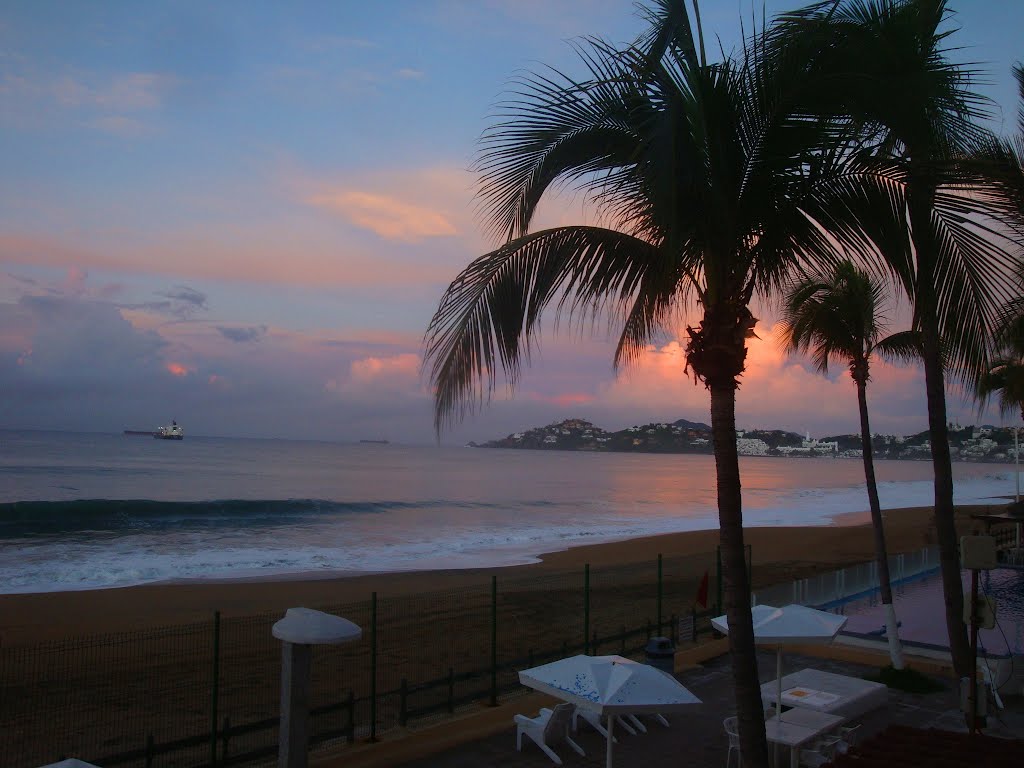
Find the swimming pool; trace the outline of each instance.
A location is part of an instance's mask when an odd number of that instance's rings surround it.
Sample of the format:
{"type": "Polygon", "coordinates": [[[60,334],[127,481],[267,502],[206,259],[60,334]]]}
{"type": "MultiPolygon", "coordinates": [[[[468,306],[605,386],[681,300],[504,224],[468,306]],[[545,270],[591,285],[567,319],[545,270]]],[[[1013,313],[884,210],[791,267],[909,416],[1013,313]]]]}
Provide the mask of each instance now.
{"type": "MultiPolygon", "coordinates": [[[[993,656],[1024,655],[1024,570],[997,569],[979,573],[979,593],[993,597],[996,602],[997,628],[989,630],[983,629],[979,631],[979,654],[993,656]]],[[[900,625],[900,636],[903,641],[941,648],[948,648],[941,578],[937,570],[894,588],[894,604],[900,625]]],[[[849,617],[844,633],[856,635],[884,637],[885,614],[877,593],[836,606],[836,612],[849,617]]],[[[961,574],[965,591],[970,589],[970,573],[965,571],[961,574]]]]}
{"type": "MultiPolygon", "coordinates": [[[[979,593],[993,597],[996,602],[996,628],[979,630],[978,657],[1001,662],[996,684],[1002,686],[1009,678],[1024,675],[1024,665],[1013,657],[1024,656],[1024,570],[1003,568],[979,573],[979,593]]],[[[948,636],[946,627],[941,577],[937,569],[903,584],[894,586],[894,606],[900,626],[900,637],[908,653],[933,651],[948,654],[948,636]]],[[[867,641],[885,645],[885,613],[876,590],[873,594],[831,607],[836,612],[849,617],[842,634],[846,639],[860,645],[867,641]]],[[[964,571],[961,576],[965,591],[970,590],[970,571],[964,571]]]]}

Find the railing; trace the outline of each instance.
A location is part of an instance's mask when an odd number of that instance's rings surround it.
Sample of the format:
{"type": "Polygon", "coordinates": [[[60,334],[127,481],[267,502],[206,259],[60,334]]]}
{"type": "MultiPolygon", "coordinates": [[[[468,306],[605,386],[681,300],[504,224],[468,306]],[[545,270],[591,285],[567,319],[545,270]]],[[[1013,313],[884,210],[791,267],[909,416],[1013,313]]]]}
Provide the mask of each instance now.
{"type": "MultiPolygon", "coordinates": [[[[868,595],[877,590],[879,582],[877,561],[861,563],[811,577],[756,590],[753,595],[754,604],[783,605],[793,603],[825,609],[831,608],[862,596],[868,595]]],[[[889,561],[891,583],[897,587],[935,570],[939,564],[939,548],[932,547],[909,553],[890,556],[889,561]]]]}
{"type": "MultiPolygon", "coordinates": [[[[636,565],[591,569],[515,580],[497,578],[458,589],[395,597],[372,596],[358,603],[319,607],[363,626],[363,640],[343,646],[314,648],[311,694],[311,748],[335,748],[359,740],[374,740],[393,728],[419,728],[470,706],[493,704],[519,690],[517,670],[577,652],[637,655],[652,635],[675,634],[679,642],[693,642],[711,630],[709,618],[722,610],[715,552],[636,565]],[[699,614],[694,606],[699,584],[706,573],[712,608],[699,614]]],[[[23,645],[0,642],[0,750],[5,768],[28,768],[73,756],[110,768],[146,768],[250,765],[272,760],[277,748],[281,647],[269,631],[280,613],[235,617],[216,615],[207,623],[23,645]]]]}

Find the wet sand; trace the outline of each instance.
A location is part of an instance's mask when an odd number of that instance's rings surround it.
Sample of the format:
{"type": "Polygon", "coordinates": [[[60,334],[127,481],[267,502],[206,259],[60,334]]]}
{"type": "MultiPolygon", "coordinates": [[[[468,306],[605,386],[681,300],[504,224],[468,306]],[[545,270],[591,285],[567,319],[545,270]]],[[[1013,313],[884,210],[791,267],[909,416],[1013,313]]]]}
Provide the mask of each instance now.
{"type": "MultiPolygon", "coordinates": [[[[490,569],[445,570],[336,576],[311,575],[267,580],[247,579],[230,582],[193,581],[85,591],[0,595],[0,640],[4,645],[207,621],[215,609],[227,617],[279,611],[298,605],[335,605],[366,600],[374,592],[389,598],[486,584],[495,572],[503,580],[574,573],[589,563],[592,569],[655,561],[659,553],[667,559],[693,556],[695,572],[707,569],[707,557],[718,545],[718,530],[677,533],[578,547],[542,555],[539,563],[490,569]]],[[[831,526],[751,528],[746,531],[746,542],[751,545],[755,588],[873,559],[873,540],[867,512],[837,516],[831,526]]],[[[884,512],[889,548],[892,554],[917,550],[936,543],[930,508],[909,508],[884,512]]],[[[958,508],[958,524],[965,532],[979,526],[968,515],[986,507],[968,506],[958,508]]]]}

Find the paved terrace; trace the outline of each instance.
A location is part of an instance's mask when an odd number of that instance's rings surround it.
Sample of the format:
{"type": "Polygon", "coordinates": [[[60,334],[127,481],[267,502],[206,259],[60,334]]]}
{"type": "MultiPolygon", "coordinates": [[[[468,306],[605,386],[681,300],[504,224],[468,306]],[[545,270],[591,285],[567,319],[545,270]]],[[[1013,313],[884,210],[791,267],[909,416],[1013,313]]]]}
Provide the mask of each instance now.
{"type": "MultiPolygon", "coordinates": [[[[334,758],[318,761],[320,768],[368,768],[372,766],[401,766],[405,768],[479,768],[486,765],[502,768],[548,768],[554,764],[530,741],[524,737],[522,753],[515,752],[514,712],[535,716],[539,707],[552,704],[554,700],[532,692],[490,710],[448,722],[427,731],[406,735],[391,742],[364,746],[334,758]]],[[[728,656],[722,655],[678,673],[678,679],[704,701],[684,714],[670,716],[670,729],[646,719],[649,733],[630,736],[617,729],[618,743],[615,747],[616,766],[724,766],[728,745],[721,721],[735,711],[728,656]]],[[[860,719],[864,739],[892,724],[955,731],[966,731],[964,719],[958,708],[958,695],[950,678],[935,676],[948,689],[934,694],[912,694],[890,689],[888,706],[871,712],[860,719]]],[[[606,743],[600,735],[581,722],[577,741],[587,753],[583,758],[564,745],[557,749],[566,768],[603,767],[606,743]]],[[[856,677],[872,674],[878,667],[852,661],[788,654],[784,656],[784,673],[810,667],[856,677]]],[[[991,713],[986,734],[1024,739],[1024,700],[1014,696],[994,718],[991,713]]],[[[762,682],[774,679],[775,653],[759,653],[762,682]]]]}

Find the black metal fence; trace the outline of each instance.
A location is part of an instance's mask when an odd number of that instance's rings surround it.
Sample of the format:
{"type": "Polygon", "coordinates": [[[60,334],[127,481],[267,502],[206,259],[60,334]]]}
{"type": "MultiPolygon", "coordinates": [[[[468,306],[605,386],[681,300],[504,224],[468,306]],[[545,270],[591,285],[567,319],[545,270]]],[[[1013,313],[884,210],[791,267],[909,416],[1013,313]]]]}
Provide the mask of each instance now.
{"type": "MultiPolygon", "coordinates": [[[[420,728],[470,706],[493,704],[519,689],[517,670],[577,652],[637,654],[652,635],[671,635],[684,645],[711,631],[710,618],[721,611],[721,577],[715,552],[636,565],[599,568],[513,580],[496,576],[470,587],[386,598],[374,593],[361,602],[317,607],[353,621],[364,629],[362,640],[347,645],[314,648],[312,689],[312,745],[321,749],[375,738],[392,728],[420,728]],[[695,603],[706,573],[708,610],[697,611],[695,603]]],[[[29,768],[73,756],[110,768],[192,768],[251,764],[271,760],[277,749],[281,650],[270,629],[281,613],[228,617],[218,613],[205,623],[26,645],[0,645],[0,755],[7,768],[29,768]]]]}

